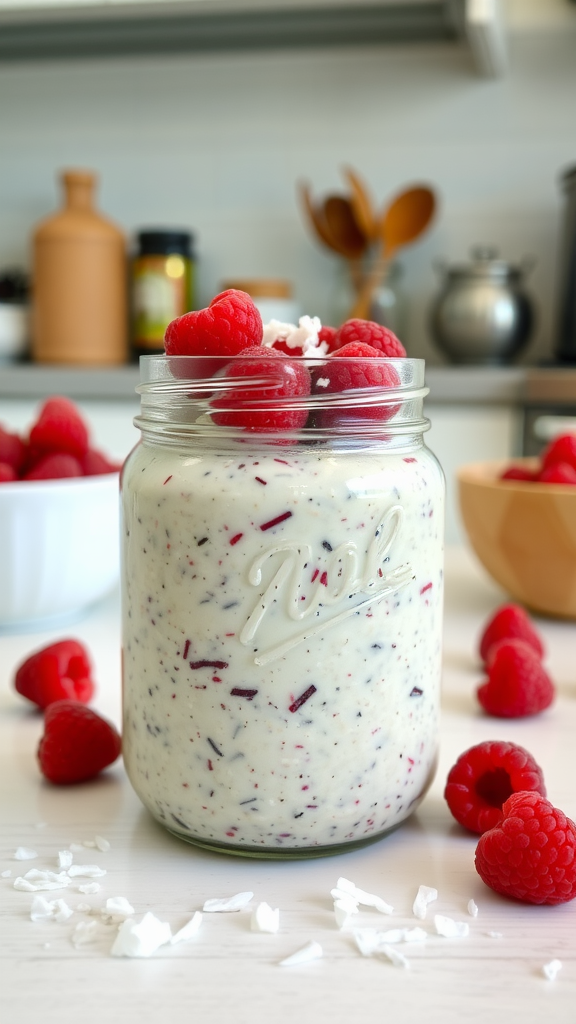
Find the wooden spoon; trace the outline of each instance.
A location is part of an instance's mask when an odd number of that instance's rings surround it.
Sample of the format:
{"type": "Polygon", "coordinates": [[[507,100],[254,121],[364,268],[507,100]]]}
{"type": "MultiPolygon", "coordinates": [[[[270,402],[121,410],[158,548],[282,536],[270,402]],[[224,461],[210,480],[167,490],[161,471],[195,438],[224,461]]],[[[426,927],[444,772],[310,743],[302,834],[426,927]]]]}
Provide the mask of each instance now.
{"type": "Polygon", "coordinates": [[[370,196],[362,181],[353,169],[346,166],[343,170],[343,174],[349,186],[351,194],[350,201],[355,219],[360,229],[370,244],[380,236],[380,225],[379,220],[374,211],[370,196]]]}
{"type": "Polygon", "coordinates": [[[415,186],[400,193],[385,210],[380,223],[380,248],[371,272],[360,290],[358,297],[348,317],[366,319],[369,315],[372,298],[397,250],[413,241],[422,234],[429,225],[435,212],[436,200],[433,192],[428,186],[415,186]]]}
{"type": "Polygon", "coordinates": [[[299,190],[303,206],[308,218],[310,224],[314,230],[318,239],[327,247],[332,250],[341,254],[334,241],[330,233],[324,217],[324,211],[314,205],[309,186],[305,183],[300,183],[299,190]]]}
{"type": "Polygon", "coordinates": [[[359,227],[354,214],[350,200],[342,196],[330,195],[325,199],[323,207],[324,219],[329,233],[339,248],[341,253],[350,259],[358,259],[364,252],[367,246],[367,238],[359,227]]]}

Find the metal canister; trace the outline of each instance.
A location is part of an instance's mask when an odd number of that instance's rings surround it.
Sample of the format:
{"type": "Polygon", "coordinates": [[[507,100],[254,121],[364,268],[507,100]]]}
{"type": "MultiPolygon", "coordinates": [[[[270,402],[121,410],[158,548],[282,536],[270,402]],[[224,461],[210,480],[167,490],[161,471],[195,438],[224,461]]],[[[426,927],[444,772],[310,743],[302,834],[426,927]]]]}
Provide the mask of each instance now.
{"type": "Polygon", "coordinates": [[[188,231],[163,229],[145,229],[137,234],[138,250],[132,262],[132,349],[136,356],[163,352],[165,330],[170,321],[194,308],[194,269],[193,236],[188,231]]]}

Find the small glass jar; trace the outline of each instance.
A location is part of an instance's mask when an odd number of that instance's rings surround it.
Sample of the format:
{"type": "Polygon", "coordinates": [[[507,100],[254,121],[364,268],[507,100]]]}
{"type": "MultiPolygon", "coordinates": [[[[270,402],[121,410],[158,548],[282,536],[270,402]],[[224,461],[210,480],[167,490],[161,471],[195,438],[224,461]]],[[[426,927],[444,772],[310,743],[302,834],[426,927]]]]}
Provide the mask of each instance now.
{"type": "Polygon", "coordinates": [[[166,328],[171,321],[194,308],[194,270],[193,235],[187,231],[147,229],[137,233],[138,250],[132,262],[132,349],[135,356],[164,352],[164,336],[166,328]]]}
{"type": "Polygon", "coordinates": [[[388,360],[396,375],[394,387],[365,387],[335,394],[321,391],[331,371],[329,359],[285,358],[283,364],[305,364],[319,385],[309,396],[280,400],[264,396],[275,385],[274,368],[232,382],[216,367],[231,360],[193,357],[147,357],[142,359],[141,414],[135,421],[143,437],[126,462],[122,477],[122,534],[124,762],[134,788],[153,816],[174,834],[204,848],[252,857],[289,858],[337,854],[375,840],[397,827],[417,808],[431,781],[436,765],[439,721],[443,558],[443,474],[435,458],[423,442],[424,361],[388,360]],[[299,428],[252,430],[227,425],[219,409],[298,412],[299,428]]]}

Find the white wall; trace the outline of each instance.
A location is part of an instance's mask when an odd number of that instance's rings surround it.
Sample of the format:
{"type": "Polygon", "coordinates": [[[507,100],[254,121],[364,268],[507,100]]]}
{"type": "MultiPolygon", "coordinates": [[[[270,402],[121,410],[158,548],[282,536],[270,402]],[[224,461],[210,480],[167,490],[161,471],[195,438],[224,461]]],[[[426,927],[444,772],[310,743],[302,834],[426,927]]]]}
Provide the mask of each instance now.
{"type": "Polygon", "coordinates": [[[206,303],[225,277],[252,275],[286,276],[294,280],[302,307],[327,319],[335,264],[307,235],[296,199],[295,181],[306,177],[319,195],[343,187],[338,168],[347,161],[362,174],[380,203],[410,181],[426,179],[437,188],[442,203],[436,225],[425,240],[404,254],[405,279],[411,296],[406,341],[410,352],[440,362],[426,332],[427,308],[439,281],[432,264],[435,257],[463,260],[474,243],[492,243],[512,262],[533,254],[538,262],[529,282],[539,306],[539,325],[528,357],[532,362],[550,352],[558,234],[561,217],[560,171],[576,161],[576,5],[566,3],[571,15],[563,32],[540,31],[511,37],[511,71],[502,81],[478,79],[464,47],[447,45],[383,46],[334,50],[9,64],[0,67],[0,266],[28,260],[29,237],[35,222],[53,210],[59,200],[55,174],[64,166],[89,166],[101,172],[100,208],[131,232],[146,225],[181,225],[197,231],[200,262],[200,303],[206,303]]]}

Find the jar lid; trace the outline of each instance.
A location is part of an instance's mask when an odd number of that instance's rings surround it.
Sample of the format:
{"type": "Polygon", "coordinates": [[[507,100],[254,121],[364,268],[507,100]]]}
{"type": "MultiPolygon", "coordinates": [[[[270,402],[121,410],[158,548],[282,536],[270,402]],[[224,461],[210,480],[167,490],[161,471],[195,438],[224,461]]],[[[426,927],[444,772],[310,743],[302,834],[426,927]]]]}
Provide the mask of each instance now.
{"type": "Polygon", "coordinates": [[[448,275],[453,278],[475,278],[490,279],[515,278],[521,276],[525,268],[516,267],[498,257],[497,249],[487,246],[477,246],[471,251],[472,262],[468,264],[458,264],[444,268],[448,275]]]}
{"type": "Polygon", "coordinates": [[[227,281],[222,285],[222,290],[233,289],[243,291],[250,295],[253,299],[258,298],[273,298],[290,299],[292,296],[292,283],[283,279],[262,278],[264,279],[250,279],[227,281]]]}
{"type": "Polygon", "coordinates": [[[145,229],[137,233],[140,255],[164,255],[179,254],[191,258],[194,238],[191,232],[174,229],[145,229]]]}

